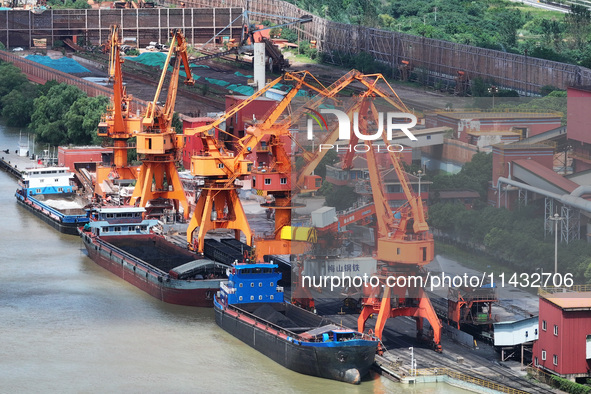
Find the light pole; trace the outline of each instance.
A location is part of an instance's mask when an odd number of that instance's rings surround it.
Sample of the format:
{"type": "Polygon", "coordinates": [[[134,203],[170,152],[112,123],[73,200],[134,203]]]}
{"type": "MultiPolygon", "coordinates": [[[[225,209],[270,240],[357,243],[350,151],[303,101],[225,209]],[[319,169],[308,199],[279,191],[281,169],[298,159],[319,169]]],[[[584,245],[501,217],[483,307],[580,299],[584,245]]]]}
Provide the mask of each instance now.
{"type": "Polygon", "coordinates": [[[416,175],[418,178],[418,194],[420,198],[421,196],[421,179],[424,174],[423,174],[422,170],[419,169],[416,175]]]}
{"type": "Polygon", "coordinates": [[[554,213],[556,214],[548,219],[554,221],[555,242],[555,265],[555,274],[557,273],[557,269],[558,263],[557,257],[558,237],[558,222],[563,220],[565,218],[561,217],[560,217],[558,213],[554,213]]]}
{"type": "Polygon", "coordinates": [[[413,347],[409,347],[409,350],[411,350],[411,376],[414,376],[413,372],[414,360],[414,351],[413,347]]]}
{"type": "Polygon", "coordinates": [[[495,94],[498,93],[498,88],[496,86],[492,86],[488,88],[488,91],[491,95],[492,93],[492,108],[494,111],[494,104],[495,94]]]}

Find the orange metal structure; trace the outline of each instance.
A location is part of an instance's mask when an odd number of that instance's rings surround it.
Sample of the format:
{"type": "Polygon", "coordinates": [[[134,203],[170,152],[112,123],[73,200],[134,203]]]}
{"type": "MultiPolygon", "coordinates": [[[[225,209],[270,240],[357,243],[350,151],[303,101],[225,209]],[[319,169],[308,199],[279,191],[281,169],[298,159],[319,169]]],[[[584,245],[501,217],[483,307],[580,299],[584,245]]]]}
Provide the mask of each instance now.
{"type": "Polygon", "coordinates": [[[105,197],[102,187],[105,180],[113,180],[118,179],[133,180],[137,178],[138,166],[129,166],[127,161],[128,141],[134,134],[141,130],[141,118],[134,113],[132,106],[132,96],[127,94],[126,89],[123,85],[121,65],[124,61],[120,56],[121,46],[119,26],[115,25],[111,27],[111,34],[104,48],[110,48],[109,71],[109,81],[113,83],[113,95],[112,100],[98,126],[98,136],[111,138],[113,142],[114,161],[112,166],[108,167],[101,166],[97,167],[97,180],[95,186],[95,194],[105,197]]]}
{"type": "Polygon", "coordinates": [[[145,207],[148,201],[158,198],[171,199],[177,212],[180,204],[184,210],[184,216],[187,220],[189,216],[189,207],[177,172],[176,165],[180,158],[184,142],[184,135],[176,133],[171,125],[175,106],[181,62],[183,63],[186,75],[185,84],[194,84],[186,53],[187,45],[184,37],[180,31],[172,32],[171,44],[153,102],[149,103],[145,114],[142,120],[142,131],[136,134],[137,138],[137,153],[142,163],[138,180],[131,199],[131,204],[135,204],[139,201],[140,206],[145,207]],[[157,103],[167,72],[167,66],[171,60],[173,54],[175,54],[175,59],[170,81],[165,105],[162,109],[157,103]]]}
{"type": "MultiPolygon", "coordinates": [[[[271,150],[273,159],[268,167],[253,170],[253,188],[265,195],[271,195],[273,200],[261,206],[275,210],[275,227],[273,237],[265,238],[259,238],[255,240],[257,252],[259,256],[282,254],[301,254],[309,249],[309,243],[297,241],[283,236],[283,227],[291,225],[292,211],[299,206],[293,202],[292,197],[303,192],[312,192],[318,190],[321,185],[319,176],[313,175],[314,170],[325,155],[327,150],[310,153],[303,151],[307,163],[297,173],[293,173],[292,164],[292,158],[287,155],[279,135],[291,135],[287,130],[301,118],[317,108],[328,99],[332,99],[347,86],[361,78],[362,74],[356,70],[352,70],[328,87],[313,88],[318,94],[303,106],[294,111],[288,119],[274,124],[276,117],[269,117],[260,127],[270,129],[271,137],[267,144],[271,150]]],[[[336,126],[323,143],[329,143],[336,141],[338,134],[336,126]]],[[[283,112],[282,108],[278,107],[274,112],[283,112]]]]}
{"type": "Polygon", "coordinates": [[[185,135],[196,135],[201,138],[204,149],[202,154],[196,155],[191,158],[191,175],[196,176],[201,176],[206,178],[187,229],[187,241],[189,248],[199,252],[203,252],[204,238],[208,231],[221,228],[234,229],[236,239],[240,239],[240,231],[244,232],[248,246],[252,244],[253,235],[238,196],[235,181],[241,177],[251,174],[252,162],[246,159],[264,136],[263,129],[248,129],[245,136],[237,141],[238,152],[227,151],[215,137],[215,128],[224,133],[219,126],[243,108],[280,82],[285,77],[279,77],[254,94],[248,99],[240,102],[228,110],[225,115],[208,125],[192,129],[185,129],[185,135]],[[199,228],[196,239],[193,233],[199,228]]]}
{"type": "MultiPolygon", "coordinates": [[[[422,336],[423,318],[428,319],[433,331],[433,340],[436,350],[440,351],[441,330],[442,326],[422,286],[414,278],[425,274],[421,267],[431,261],[434,256],[434,244],[426,220],[421,197],[412,192],[405,174],[400,165],[400,161],[393,149],[389,154],[393,166],[406,196],[408,202],[393,212],[384,195],[384,189],[380,178],[373,145],[367,153],[368,166],[378,225],[377,248],[378,272],[381,286],[371,289],[370,296],[363,301],[363,308],[358,320],[358,330],[363,331],[370,314],[379,313],[374,329],[376,337],[381,338],[386,321],[389,317],[406,316],[414,317],[417,325],[418,336],[422,336]],[[396,279],[396,287],[390,287],[386,281],[387,277],[396,279]]],[[[371,106],[372,117],[378,113],[373,103],[365,102],[360,115],[360,129],[367,130],[368,110],[371,106]]],[[[389,145],[388,141],[384,134],[384,144],[389,145]]]]}
{"type": "Polygon", "coordinates": [[[450,287],[448,291],[448,320],[455,323],[459,330],[462,323],[475,324],[473,325],[491,324],[495,321],[492,316],[492,304],[498,301],[495,287],[482,287],[478,288],[466,287],[454,288],[450,287]]]}
{"type": "MultiPolygon", "coordinates": [[[[289,127],[294,116],[287,120],[276,123],[300,88],[304,85],[316,91],[325,91],[324,87],[317,81],[321,89],[305,81],[307,77],[312,77],[310,73],[305,72],[287,73],[268,84],[248,99],[240,102],[227,111],[225,115],[211,124],[198,128],[185,130],[185,135],[198,135],[202,140],[204,148],[203,154],[193,156],[191,162],[191,173],[195,176],[202,176],[206,178],[205,184],[202,189],[187,231],[187,241],[190,248],[202,253],[205,234],[211,230],[221,228],[235,229],[235,239],[239,239],[240,231],[244,232],[248,246],[252,244],[253,235],[239,200],[235,180],[252,173],[252,162],[246,159],[258,145],[263,137],[269,136],[274,145],[278,144],[282,135],[290,135],[289,127]],[[238,152],[228,152],[214,137],[214,129],[281,81],[295,81],[295,85],[284,97],[263,123],[247,129],[245,136],[237,141],[238,152]],[[198,235],[194,238],[194,231],[199,228],[198,235]]],[[[286,174],[291,174],[291,163],[284,151],[276,150],[275,165],[281,165],[286,174]]],[[[259,251],[257,242],[257,257],[260,261],[264,255],[275,253],[269,248],[259,251]]],[[[280,228],[289,223],[291,216],[287,219],[279,214],[280,228]]],[[[289,243],[280,239],[281,250],[289,249],[286,254],[290,254],[289,243]]],[[[282,188],[288,187],[287,179],[282,188]]],[[[290,209],[284,205],[285,210],[290,209]]]]}

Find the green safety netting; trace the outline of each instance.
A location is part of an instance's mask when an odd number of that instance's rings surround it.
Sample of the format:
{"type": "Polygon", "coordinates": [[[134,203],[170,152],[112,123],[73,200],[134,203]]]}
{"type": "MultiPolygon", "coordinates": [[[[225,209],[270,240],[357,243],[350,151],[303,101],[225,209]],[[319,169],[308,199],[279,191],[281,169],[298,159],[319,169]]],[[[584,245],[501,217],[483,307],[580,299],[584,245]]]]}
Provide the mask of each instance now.
{"type": "Polygon", "coordinates": [[[210,78],[205,78],[206,81],[212,84],[218,85],[223,87],[229,84],[229,82],[221,80],[210,78]]]}
{"type": "Polygon", "coordinates": [[[228,86],[227,85],[227,90],[235,92],[246,96],[250,96],[255,93],[254,92],[254,88],[249,86],[233,84],[228,86]]]}
{"type": "Polygon", "coordinates": [[[166,59],[167,54],[162,52],[146,52],[134,57],[124,57],[126,59],[147,65],[157,67],[161,69],[166,59]]]}
{"type": "MultiPolygon", "coordinates": [[[[146,52],[136,57],[124,57],[126,59],[140,63],[145,65],[157,67],[161,69],[166,61],[167,54],[162,52],[146,52]]],[[[183,77],[186,77],[186,73],[181,70],[179,74],[183,77]]],[[[201,76],[193,74],[193,79],[198,80],[201,76]]],[[[168,66],[168,71],[172,71],[172,66],[168,66]]],[[[191,65],[191,67],[196,67],[198,66],[191,65]]]]}
{"type": "Polygon", "coordinates": [[[29,55],[25,57],[26,59],[43,65],[63,72],[72,74],[79,73],[85,73],[90,71],[71,58],[64,57],[57,59],[53,59],[48,56],[34,55],[29,55]]]}
{"type": "MultiPolygon", "coordinates": [[[[161,52],[145,52],[140,55],[135,57],[124,57],[126,59],[144,64],[149,66],[153,66],[161,68],[166,60],[167,53],[161,52]]],[[[193,68],[210,68],[207,65],[191,64],[190,67],[193,68]]]]}
{"type": "Polygon", "coordinates": [[[252,78],[254,77],[251,75],[245,75],[237,71],[233,74],[239,77],[252,78]]]}

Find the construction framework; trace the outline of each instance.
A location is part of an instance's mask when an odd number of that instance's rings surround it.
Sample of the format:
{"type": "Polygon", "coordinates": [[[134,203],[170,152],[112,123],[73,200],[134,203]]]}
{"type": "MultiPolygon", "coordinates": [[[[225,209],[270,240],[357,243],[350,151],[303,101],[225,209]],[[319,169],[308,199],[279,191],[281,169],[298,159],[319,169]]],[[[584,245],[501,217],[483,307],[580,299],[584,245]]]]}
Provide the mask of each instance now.
{"type": "Polygon", "coordinates": [[[25,10],[0,10],[0,41],[8,48],[20,46],[32,47],[35,39],[46,39],[49,46],[56,41],[77,36],[84,39],[88,43],[99,45],[109,37],[111,25],[119,25],[122,37],[122,43],[145,46],[152,42],[167,43],[170,30],[182,30],[189,44],[203,43],[216,35],[240,39],[242,32],[243,8],[228,8],[223,5],[219,8],[205,9],[179,8],[106,9],[90,9],[86,10],[66,9],[61,10],[51,9],[38,14],[25,10]]]}

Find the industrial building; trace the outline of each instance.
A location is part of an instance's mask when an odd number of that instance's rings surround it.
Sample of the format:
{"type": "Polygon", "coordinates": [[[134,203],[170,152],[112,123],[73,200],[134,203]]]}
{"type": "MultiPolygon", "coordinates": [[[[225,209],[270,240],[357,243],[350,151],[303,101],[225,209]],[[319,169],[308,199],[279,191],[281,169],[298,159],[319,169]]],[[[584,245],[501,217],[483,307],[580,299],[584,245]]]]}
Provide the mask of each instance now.
{"type": "Polygon", "coordinates": [[[540,292],[539,305],[539,339],[533,346],[534,365],[544,370],[568,379],[585,381],[591,374],[591,288],[568,288],[545,289],[540,292]]]}

